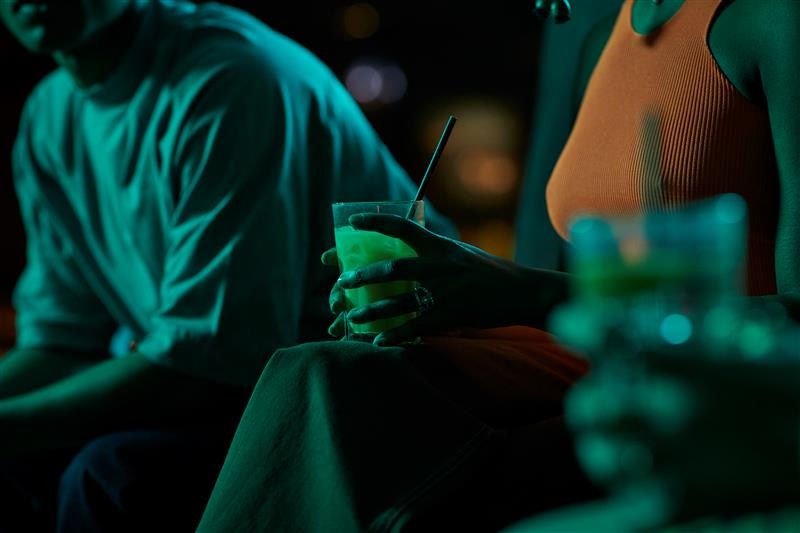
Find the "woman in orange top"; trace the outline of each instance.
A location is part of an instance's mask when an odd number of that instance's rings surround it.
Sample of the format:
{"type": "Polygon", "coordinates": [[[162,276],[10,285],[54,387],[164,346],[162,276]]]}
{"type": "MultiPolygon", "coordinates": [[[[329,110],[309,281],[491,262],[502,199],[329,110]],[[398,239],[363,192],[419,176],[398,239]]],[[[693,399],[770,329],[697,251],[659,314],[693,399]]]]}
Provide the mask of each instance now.
{"type": "MultiPolygon", "coordinates": [[[[352,226],[401,238],[415,249],[420,257],[383,262],[341,275],[331,299],[334,313],[344,310],[340,289],[395,280],[416,280],[431,293],[420,317],[376,337],[375,345],[347,342],[315,343],[277,352],[268,364],[245,414],[199,530],[253,529],[349,531],[411,527],[493,529],[522,515],[567,502],[578,480],[568,453],[570,441],[544,429],[559,418],[564,391],[586,370],[584,362],[559,347],[542,329],[550,312],[568,297],[568,274],[527,268],[433,233],[403,219],[384,215],[355,215],[352,226]],[[398,346],[422,335],[421,345],[398,346]]],[[[737,192],[746,199],[751,215],[748,292],[755,297],[779,301],[795,311],[800,289],[800,85],[796,81],[800,43],[800,3],[790,0],[627,0],[590,82],[573,132],[547,188],[552,224],[564,234],[567,220],[577,213],[622,214],[672,206],[722,192],[737,192]],[[653,110],[659,116],[662,159],[654,183],[641,184],[642,169],[653,162],[641,159],[641,118],[653,110]]],[[[351,321],[366,322],[419,310],[420,301],[408,293],[349,311],[351,321]]],[[[341,335],[341,314],[330,331],[341,335]]],[[[322,260],[334,266],[336,254],[331,251],[322,260]]]]}

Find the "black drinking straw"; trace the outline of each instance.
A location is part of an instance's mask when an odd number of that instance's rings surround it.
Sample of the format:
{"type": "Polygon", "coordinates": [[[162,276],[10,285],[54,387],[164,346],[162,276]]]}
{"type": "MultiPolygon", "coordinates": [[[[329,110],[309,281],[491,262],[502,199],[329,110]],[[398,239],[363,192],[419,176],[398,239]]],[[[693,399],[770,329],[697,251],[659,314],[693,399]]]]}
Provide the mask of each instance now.
{"type": "Polygon", "coordinates": [[[429,178],[433,174],[454,126],[457,120],[456,116],[450,115],[446,123],[443,131],[426,170],[421,181],[414,200],[406,216],[407,219],[411,219],[415,213],[416,202],[420,201],[424,196],[426,191],[429,178]]]}

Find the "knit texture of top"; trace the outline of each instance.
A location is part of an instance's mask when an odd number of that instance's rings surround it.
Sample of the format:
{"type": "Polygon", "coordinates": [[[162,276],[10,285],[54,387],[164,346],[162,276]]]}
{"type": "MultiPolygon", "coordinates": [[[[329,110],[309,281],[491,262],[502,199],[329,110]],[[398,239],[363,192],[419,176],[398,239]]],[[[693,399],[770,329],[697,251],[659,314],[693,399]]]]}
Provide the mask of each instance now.
{"type": "Polygon", "coordinates": [[[615,216],[676,208],[687,202],[729,192],[740,194],[748,204],[749,218],[747,261],[747,292],[752,295],[776,293],[774,254],[779,203],[778,174],[767,112],[745,98],[722,72],[708,46],[708,32],[724,0],[687,0],[674,16],[649,35],[639,35],[632,27],[632,0],[626,0],[606,47],[588,85],[575,125],[547,186],[547,204],[551,222],[562,237],[567,238],[569,220],[579,214],[615,216]]]}

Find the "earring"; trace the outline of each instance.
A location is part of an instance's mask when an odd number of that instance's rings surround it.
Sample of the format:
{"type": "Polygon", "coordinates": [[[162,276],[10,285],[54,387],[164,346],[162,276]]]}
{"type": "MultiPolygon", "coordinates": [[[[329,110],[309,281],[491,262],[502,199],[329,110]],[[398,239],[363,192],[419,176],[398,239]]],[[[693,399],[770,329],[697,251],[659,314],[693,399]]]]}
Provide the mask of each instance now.
{"type": "Polygon", "coordinates": [[[556,23],[563,23],[570,20],[571,6],[568,0],[536,0],[534,7],[534,12],[538,18],[544,19],[550,16],[553,18],[556,23]]]}

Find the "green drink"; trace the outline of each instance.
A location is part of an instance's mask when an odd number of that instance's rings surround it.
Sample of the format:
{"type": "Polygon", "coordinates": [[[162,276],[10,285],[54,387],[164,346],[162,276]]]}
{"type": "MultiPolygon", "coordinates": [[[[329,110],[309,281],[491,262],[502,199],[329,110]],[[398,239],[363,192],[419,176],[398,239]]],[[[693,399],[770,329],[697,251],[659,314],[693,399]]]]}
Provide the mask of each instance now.
{"type": "Polygon", "coordinates": [[[615,298],[624,299],[643,294],[689,292],[697,297],[708,294],[713,298],[718,296],[724,289],[722,285],[728,281],[720,272],[717,264],[703,258],[689,259],[678,254],[656,254],[638,262],[627,263],[616,258],[600,258],[584,261],[574,267],[576,292],[584,298],[615,298]]]}
{"type": "Polygon", "coordinates": [[[604,219],[587,217],[572,224],[572,241],[571,268],[575,276],[576,297],[581,298],[608,298],[625,300],[643,295],[663,297],[673,301],[681,301],[683,306],[690,302],[696,308],[708,306],[741,293],[746,239],[746,206],[741,198],[733,195],[723,195],[685,206],[679,211],[655,212],[637,216],[604,219]]]}
{"type": "MultiPolygon", "coordinates": [[[[424,208],[421,202],[374,202],[333,204],[336,248],[341,272],[345,272],[366,266],[380,261],[418,256],[414,250],[403,241],[377,232],[358,230],[349,225],[348,219],[352,214],[373,213],[385,213],[406,216],[414,204],[413,221],[422,225],[424,221],[424,208]]],[[[396,281],[394,282],[370,284],[354,289],[345,289],[346,311],[414,290],[418,283],[411,281],[396,281]]],[[[417,313],[410,313],[358,325],[346,320],[346,339],[351,340],[359,340],[370,341],[381,332],[397,327],[415,317],[417,313]]]]}

